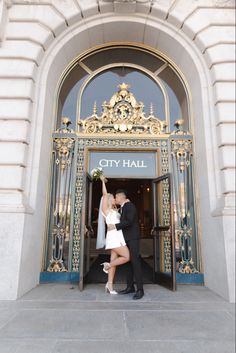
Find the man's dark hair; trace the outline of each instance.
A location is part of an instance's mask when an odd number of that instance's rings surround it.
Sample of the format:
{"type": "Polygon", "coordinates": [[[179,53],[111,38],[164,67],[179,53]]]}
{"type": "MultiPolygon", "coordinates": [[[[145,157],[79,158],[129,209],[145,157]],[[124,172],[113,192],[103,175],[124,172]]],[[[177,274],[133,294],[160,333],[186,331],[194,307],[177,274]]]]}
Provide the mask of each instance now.
{"type": "Polygon", "coordinates": [[[117,189],[115,193],[115,195],[120,194],[120,193],[125,195],[127,199],[128,196],[128,194],[127,190],[123,189],[117,189]]]}

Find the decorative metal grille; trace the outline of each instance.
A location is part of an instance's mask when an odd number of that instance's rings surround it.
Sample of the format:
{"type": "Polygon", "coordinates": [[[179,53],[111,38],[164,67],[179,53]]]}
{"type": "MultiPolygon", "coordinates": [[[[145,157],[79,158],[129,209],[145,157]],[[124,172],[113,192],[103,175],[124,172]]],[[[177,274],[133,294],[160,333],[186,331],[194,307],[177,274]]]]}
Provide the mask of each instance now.
{"type": "MultiPolygon", "coordinates": [[[[86,148],[125,149],[140,150],[153,148],[160,154],[160,174],[163,175],[169,172],[169,149],[171,153],[174,187],[176,221],[176,235],[180,249],[179,272],[197,272],[193,260],[192,251],[194,232],[193,184],[192,169],[192,135],[182,129],[180,120],[176,124],[177,130],[170,135],[164,132],[167,123],[158,119],[151,110],[150,115],[145,119],[142,102],[137,103],[134,96],[130,93],[126,84],[121,84],[117,93],[113,95],[109,103],[104,104],[104,110],[101,117],[97,117],[95,108],[93,115],[80,122],[80,130],[76,133],[67,127],[70,123],[69,118],[63,118],[63,127],[57,130],[53,135],[53,167],[50,216],[48,254],[49,253],[47,271],[58,272],[66,271],[79,272],[80,268],[81,227],[82,211],[84,198],[86,168],[85,163],[86,148]],[[70,251],[65,247],[65,243],[70,241],[70,251]],[[75,174],[73,176],[73,163],[76,163],[75,174]],[[72,195],[72,180],[74,180],[73,189],[76,193],[72,195]]],[[[168,181],[163,179],[161,189],[161,200],[162,204],[161,211],[162,222],[164,226],[170,226],[170,193],[168,181]]],[[[165,272],[171,272],[171,248],[170,235],[167,231],[163,237],[162,262],[165,272]]]]}

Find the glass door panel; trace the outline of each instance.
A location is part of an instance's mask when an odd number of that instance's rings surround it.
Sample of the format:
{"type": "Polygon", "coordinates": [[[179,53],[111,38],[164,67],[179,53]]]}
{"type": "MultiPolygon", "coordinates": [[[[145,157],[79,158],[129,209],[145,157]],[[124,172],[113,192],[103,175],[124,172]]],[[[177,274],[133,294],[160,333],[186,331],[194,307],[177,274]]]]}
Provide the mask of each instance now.
{"type": "Polygon", "coordinates": [[[93,233],[92,222],[92,179],[88,174],[86,177],[86,182],[85,195],[82,212],[81,225],[81,241],[80,270],[80,275],[79,288],[82,292],[84,284],[84,279],[88,272],[90,267],[90,247],[91,237],[93,233]]]}
{"type": "Polygon", "coordinates": [[[154,225],[153,230],[154,252],[154,281],[173,290],[176,290],[176,281],[175,258],[175,244],[172,206],[171,185],[171,178],[170,174],[166,174],[154,180],[153,181],[153,193],[154,225]]]}

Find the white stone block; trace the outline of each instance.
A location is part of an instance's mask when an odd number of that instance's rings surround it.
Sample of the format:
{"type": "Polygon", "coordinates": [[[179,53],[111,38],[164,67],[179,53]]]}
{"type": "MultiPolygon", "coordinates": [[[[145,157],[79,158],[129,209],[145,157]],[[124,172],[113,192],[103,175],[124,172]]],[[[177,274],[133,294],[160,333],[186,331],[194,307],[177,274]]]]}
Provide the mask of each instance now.
{"type": "Polygon", "coordinates": [[[188,17],[184,23],[182,30],[192,39],[202,30],[207,27],[208,27],[212,24],[213,25],[220,25],[218,26],[227,25],[231,25],[233,26],[235,22],[235,13],[233,9],[225,9],[225,10],[214,8],[211,9],[207,8],[198,8],[192,15],[188,17]]]}
{"type": "Polygon", "coordinates": [[[6,24],[7,22],[7,9],[6,4],[3,0],[1,1],[0,2],[0,42],[2,42],[4,40],[6,24]]]}
{"type": "Polygon", "coordinates": [[[64,18],[58,14],[58,13],[52,5],[45,5],[47,4],[41,5],[37,4],[37,6],[29,4],[25,5],[18,5],[16,4],[9,9],[9,17],[10,21],[17,21],[26,22],[30,21],[34,22],[38,22],[42,24],[51,29],[51,30],[56,36],[60,34],[66,27],[66,23],[64,18]]]}
{"type": "Polygon", "coordinates": [[[5,40],[0,50],[0,57],[5,58],[13,58],[28,59],[34,61],[39,65],[44,53],[44,50],[41,45],[23,40],[22,41],[18,40],[5,40]]]}
{"type": "Polygon", "coordinates": [[[112,2],[102,1],[104,0],[99,0],[99,6],[101,14],[112,12],[114,12],[114,4],[112,0],[112,2]]]}
{"type": "Polygon", "coordinates": [[[234,168],[229,168],[227,169],[221,171],[221,172],[223,179],[223,192],[224,194],[229,193],[234,193],[236,190],[236,180],[235,182],[236,169],[234,168]]]}
{"type": "Polygon", "coordinates": [[[0,141],[18,141],[26,143],[28,143],[28,135],[30,123],[27,121],[19,121],[9,120],[11,121],[4,120],[0,120],[0,141]]]}
{"type": "Polygon", "coordinates": [[[78,2],[82,12],[84,18],[86,18],[95,15],[99,13],[98,10],[98,4],[96,0],[79,0],[78,2]]]}
{"type": "Polygon", "coordinates": [[[139,3],[139,1],[136,5],[136,12],[143,14],[149,14],[149,13],[151,9],[151,2],[145,3],[139,3]]]}
{"type": "Polygon", "coordinates": [[[187,16],[192,12],[193,12],[196,6],[196,4],[194,4],[194,1],[190,0],[187,2],[183,0],[178,0],[180,1],[173,3],[174,2],[170,2],[170,5],[172,5],[169,10],[167,21],[174,25],[175,27],[180,28],[182,25],[187,16]]]}
{"type": "Polygon", "coordinates": [[[2,261],[0,275],[0,300],[13,300],[17,299],[18,284],[19,278],[19,272],[21,260],[22,239],[23,235],[24,225],[24,214],[20,213],[0,213],[0,223],[1,227],[0,236],[0,256],[2,261]]]}
{"type": "Polygon", "coordinates": [[[227,145],[231,144],[232,145],[236,144],[235,143],[235,124],[233,124],[227,123],[229,124],[224,123],[226,124],[221,124],[217,126],[218,144],[218,146],[227,145]]]}
{"type": "Polygon", "coordinates": [[[235,82],[216,82],[214,85],[215,102],[222,101],[235,101],[235,82]]]}
{"type": "Polygon", "coordinates": [[[221,146],[219,149],[219,153],[220,169],[231,168],[235,167],[235,161],[236,163],[235,154],[235,146],[231,145],[226,145],[228,146],[221,146]]]}
{"type": "Polygon", "coordinates": [[[14,190],[0,190],[0,215],[1,213],[12,212],[21,211],[25,212],[23,203],[24,199],[24,195],[22,191],[14,190]]]}
{"type": "Polygon", "coordinates": [[[34,82],[30,79],[0,79],[0,97],[7,98],[27,98],[33,100],[34,82]]]}
{"type": "Polygon", "coordinates": [[[232,62],[236,61],[235,60],[235,46],[232,44],[218,44],[218,45],[208,48],[204,54],[208,67],[211,68],[211,66],[217,63],[232,62]]]}
{"type": "Polygon", "coordinates": [[[20,165],[25,167],[26,165],[27,149],[27,145],[24,143],[18,143],[0,142],[0,164],[9,164],[20,165]]]}
{"type": "Polygon", "coordinates": [[[235,103],[233,102],[219,102],[215,105],[215,109],[217,117],[217,123],[221,123],[224,122],[229,123],[227,122],[234,123],[235,121],[235,113],[236,115],[235,108],[235,103]]]}
{"type": "Polygon", "coordinates": [[[30,78],[35,79],[36,72],[37,68],[35,63],[24,60],[16,59],[1,59],[0,57],[0,78],[17,77],[30,78]]]}
{"type": "Polygon", "coordinates": [[[142,21],[134,23],[133,24],[130,20],[129,22],[129,17],[127,16],[124,21],[115,21],[107,23],[104,23],[104,41],[106,42],[123,41],[127,41],[127,33],[129,33],[128,37],[128,41],[130,42],[134,41],[135,42],[143,42],[144,24],[142,21]]]}
{"type": "Polygon", "coordinates": [[[172,1],[170,0],[161,0],[157,2],[154,2],[151,11],[151,16],[159,18],[164,20],[168,16],[168,12],[172,1]]]}
{"type": "MultiPolygon", "coordinates": [[[[231,303],[235,303],[235,265],[234,267],[235,261],[235,211],[234,209],[234,214],[230,215],[232,216],[227,216],[223,217],[224,230],[225,248],[226,258],[228,271],[227,276],[228,274],[229,297],[229,300],[231,303]]],[[[235,200],[235,195],[234,198],[235,200]]]]}
{"type": "Polygon", "coordinates": [[[81,13],[76,5],[74,1],[68,0],[59,1],[57,0],[51,0],[53,7],[59,11],[66,20],[66,22],[70,25],[71,25],[82,19],[81,13]]]}
{"type": "Polygon", "coordinates": [[[204,29],[202,32],[198,33],[195,39],[195,42],[202,52],[203,52],[209,47],[215,45],[219,43],[233,43],[235,39],[235,27],[233,26],[214,26],[214,25],[204,29]]]}
{"type": "Polygon", "coordinates": [[[235,68],[235,63],[220,63],[213,65],[211,69],[212,77],[212,83],[213,83],[217,81],[235,81],[235,68]]]}
{"type": "Polygon", "coordinates": [[[23,180],[25,169],[24,167],[20,166],[14,166],[0,165],[0,189],[12,189],[23,190],[23,180]]]}
{"type": "Polygon", "coordinates": [[[157,48],[157,44],[158,38],[160,34],[160,31],[157,32],[154,28],[153,26],[154,24],[152,20],[148,19],[145,26],[144,33],[144,37],[143,41],[145,44],[154,48],[157,48]]]}
{"type": "MultiPolygon", "coordinates": [[[[156,45],[157,49],[161,48],[161,51],[169,57],[172,58],[176,58],[178,61],[179,68],[180,67],[181,59],[184,64],[188,67],[189,64],[193,65],[193,63],[191,63],[190,58],[186,55],[184,55],[184,48],[182,43],[178,43],[178,45],[173,45],[173,41],[171,40],[170,39],[170,35],[164,31],[159,31],[157,40],[156,45]],[[185,64],[188,59],[188,65],[185,64]]],[[[178,35],[177,31],[176,30],[176,35],[178,35]]],[[[155,30],[154,35],[156,32],[155,30]]],[[[185,72],[184,69],[183,72],[185,72]]]]}
{"type": "Polygon", "coordinates": [[[135,13],[136,9],[136,2],[130,2],[132,3],[126,2],[124,2],[114,1],[114,10],[116,13],[125,14],[135,13]]]}
{"type": "Polygon", "coordinates": [[[19,119],[30,120],[31,118],[31,114],[32,104],[30,100],[26,99],[0,99],[0,119],[15,119],[13,120],[19,119]]]}
{"type": "Polygon", "coordinates": [[[50,44],[54,39],[54,37],[52,33],[49,29],[44,27],[39,23],[34,23],[30,22],[26,23],[22,22],[9,22],[6,29],[6,39],[15,40],[28,40],[34,42],[36,42],[43,46],[44,49],[47,49],[50,44]]]}
{"type": "Polygon", "coordinates": [[[98,18],[97,23],[93,26],[90,28],[88,28],[89,43],[90,47],[98,45],[98,43],[100,44],[104,43],[104,35],[103,26],[100,18],[98,18]]]}
{"type": "MultiPolygon", "coordinates": [[[[211,8],[217,8],[217,3],[211,0],[187,0],[189,1],[183,0],[179,0],[177,1],[171,1],[171,6],[169,12],[168,18],[168,22],[172,23],[175,27],[180,28],[183,24],[186,19],[196,13],[196,11],[199,11],[203,9],[208,11],[209,15],[210,14],[211,8]]],[[[229,0],[226,5],[225,1],[223,7],[227,8],[228,7],[232,7],[232,5],[229,5],[229,0]]]]}

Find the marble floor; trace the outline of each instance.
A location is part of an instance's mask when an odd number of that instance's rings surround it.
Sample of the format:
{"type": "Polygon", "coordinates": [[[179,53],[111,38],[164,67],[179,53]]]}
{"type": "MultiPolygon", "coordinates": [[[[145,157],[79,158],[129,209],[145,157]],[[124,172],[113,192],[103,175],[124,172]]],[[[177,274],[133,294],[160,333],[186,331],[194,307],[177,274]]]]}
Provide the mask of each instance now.
{"type": "Polygon", "coordinates": [[[104,293],[103,285],[88,284],[83,292],[79,292],[78,288],[69,284],[44,284],[37,287],[16,301],[0,301],[0,353],[161,353],[235,353],[234,339],[235,307],[203,286],[189,286],[179,285],[177,291],[173,292],[156,285],[145,285],[145,296],[139,301],[132,300],[132,295],[117,295],[113,296],[104,293]]]}

